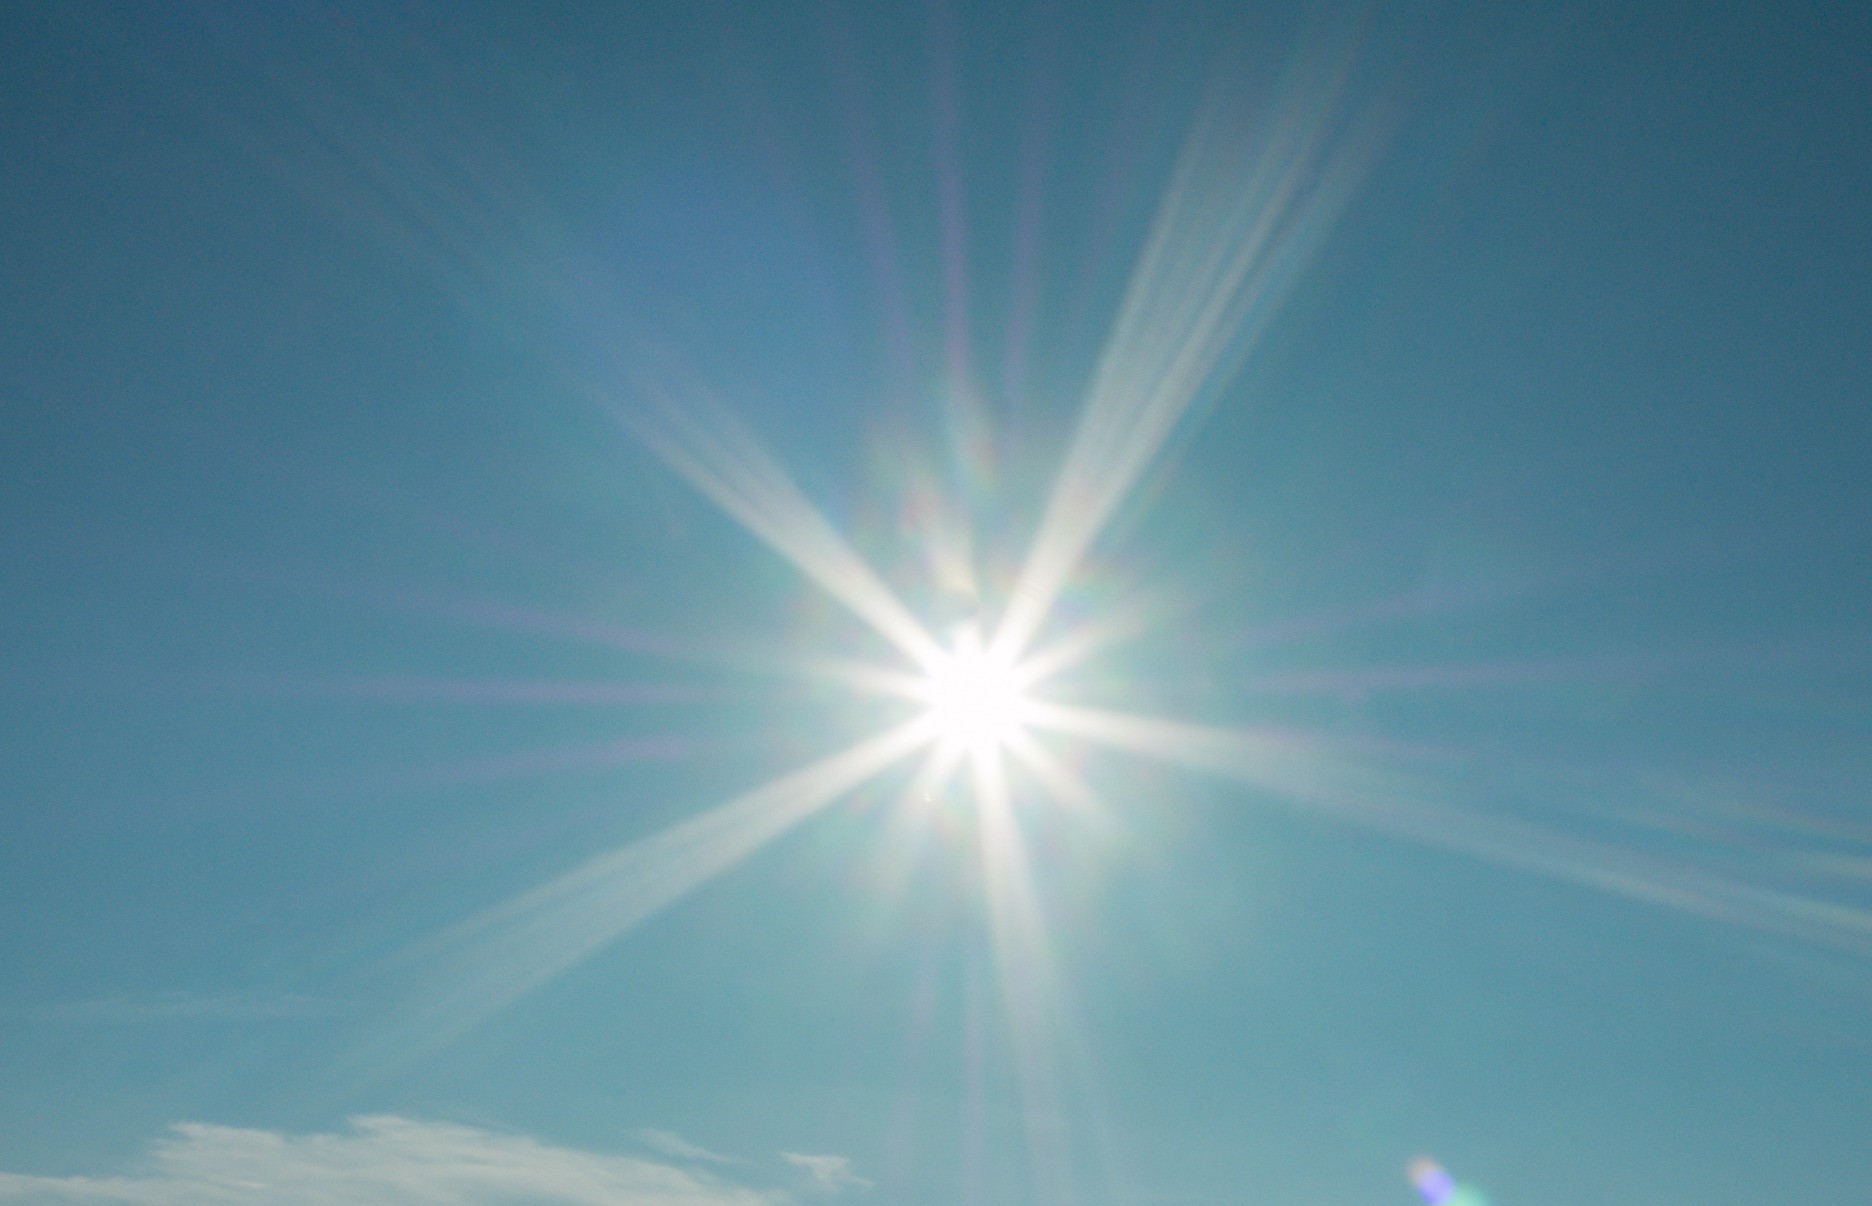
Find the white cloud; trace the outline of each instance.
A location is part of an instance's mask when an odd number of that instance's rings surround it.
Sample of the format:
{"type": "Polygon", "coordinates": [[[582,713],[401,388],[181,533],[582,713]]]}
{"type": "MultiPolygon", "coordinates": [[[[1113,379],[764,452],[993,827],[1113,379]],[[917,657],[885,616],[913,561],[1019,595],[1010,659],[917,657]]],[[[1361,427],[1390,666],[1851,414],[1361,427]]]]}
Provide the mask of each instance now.
{"type": "Polygon", "coordinates": [[[637,1132],[637,1138],[643,1143],[669,1157],[685,1160],[732,1164],[741,1162],[733,1157],[722,1155],[690,1142],[672,1131],[652,1128],[646,1128],[637,1132]]]}
{"type": "Polygon", "coordinates": [[[139,1175],[115,1177],[40,1177],[0,1173],[0,1202],[12,1206],[510,1206],[521,1201],[533,1206],[776,1206],[785,1198],[644,1159],[580,1151],[470,1127],[379,1116],[352,1119],[348,1133],[299,1135],[185,1122],[153,1147],[149,1168],[139,1175]]]}
{"type": "Polygon", "coordinates": [[[811,1155],[787,1152],[781,1152],[782,1158],[809,1173],[815,1187],[827,1192],[837,1192],[847,1189],[870,1189],[874,1183],[858,1174],[852,1169],[849,1157],[834,1155],[811,1155]]]}

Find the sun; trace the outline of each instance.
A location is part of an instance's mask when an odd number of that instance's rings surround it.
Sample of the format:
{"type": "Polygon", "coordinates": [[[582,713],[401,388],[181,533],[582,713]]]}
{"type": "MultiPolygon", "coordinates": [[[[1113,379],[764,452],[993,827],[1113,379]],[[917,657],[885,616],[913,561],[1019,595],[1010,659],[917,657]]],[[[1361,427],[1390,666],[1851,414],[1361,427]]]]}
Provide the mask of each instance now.
{"type": "MultiPolygon", "coordinates": [[[[991,940],[1024,1050],[1044,1047],[1053,1026],[1045,1014],[1053,983],[1037,869],[1029,853],[1025,801],[1043,799],[1108,834],[1107,808],[1077,763],[1097,747],[1222,777],[1355,816],[1397,816],[1403,804],[1347,798],[1367,781],[1393,782],[1276,731],[1225,728],[1084,703],[1070,676],[1143,628],[1148,605],[1116,602],[1111,590],[1077,592],[1101,578],[1094,554],[1199,401],[1214,397],[1326,219],[1351,169],[1338,165],[1327,137],[1284,136],[1259,152],[1221,118],[1203,122],[1183,152],[1089,378],[1070,437],[1020,553],[980,521],[1015,517],[977,497],[974,469],[958,463],[955,490],[909,491],[904,532],[954,551],[969,584],[992,584],[990,610],[947,634],[932,629],[886,576],[870,563],[699,374],[658,355],[633,368],[617,418],[693,487],[872,631],[863,658],[801,652],[800,670],[878,702],[879,729],[631,845],[607,851],[453,929],[437,958],[444,996],[411,1032],[445,1033],[530,990],[903,762],[921,763],[904,792],[893,840],[928,833],[929,806],[959,781],[980,822],[972,827],[991,940]],[[974,565],[975,549],[1001,549],[1016,557],[974,565]]],[[[1441,840],[1449,823],[1441,813],[1392,821],[1393,827],[1441,840]]],[[[935,588],[942,616],[959,600],[945,571],[935,588]]],[[[1033,1092],[1045,1097],[1055,1076],[1034,1065],[1033,1092]]],[[[955,390],[974,390],[958,359],[955,390]]],[[[1058,1116],[1036,1096],[1035,1118],[1058,1116]]],[[[1099,681],[1124,686],[1109,664],[1099,681]]]]}
{"type": "Polygon", "coordinates": [[[1025,693],[1026,680],[1015,661],[984,644],[978,626],[966,625],[957,632],[950,647],[927,665],[917,693],[928,707],[927,718],[939,741],[954,748],[978,754],[992,753],[1018,737],[1032,710],[1025,693]]]}

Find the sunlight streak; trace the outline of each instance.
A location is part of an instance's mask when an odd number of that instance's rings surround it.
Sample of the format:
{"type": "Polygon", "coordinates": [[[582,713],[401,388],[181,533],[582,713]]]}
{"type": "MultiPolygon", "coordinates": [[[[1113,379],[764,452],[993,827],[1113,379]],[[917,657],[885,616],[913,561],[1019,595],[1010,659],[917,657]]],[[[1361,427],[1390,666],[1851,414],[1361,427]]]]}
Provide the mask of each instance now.
{"type": "Polygon", "coordinates": [[[1123,751],[1221,775],[1283,793],[1309,795],[1319,792],[1325,783],[1324,745],[1283,730],[1228,729],[1087,707],[1032,701],[1027,712],[1030,725],[1106,745],[1123,751]]]}
{"type": "Polygon", "coordinates": [[[1310,810],[1494,863],[1695,915],[1861,953],[1872,953],[1872,910],[1795,894],[1509,816],[1445,803],[1432,785],[1374,765],[1354,753],[1292,734],[1232,730],[1086,708],[1034,705],[1031,723],[1146,757],[1240,782],[1304,804],[1310,810]]]}
{"type": "Polygon", "coordinates": [[[1327,156],[1324,123],[1291,109],[1251,146],[1213,105],[1184,145],[1094,374],[1076,431],[993,645],[1017,657],[1045,623],[1057,597],[1094,541],[1196,400],[1219,385],[1221,376],[1263,327],[1299,265],[1348,194],[1354,166],[1350,155],[1327,156]]]}
{"type": "Polygon", "coordinates": [[[893,698],[915,702],[924,701],[927,690],[924,677],[905,671],[856,660],[833,658],[815,658],[805,664],[804,673],[840,684],[860,694],[893,698]]]}
{"type": "Polygon", "coordinates": [[[858,555],[747,430],[718,403],[693,385],[677,395],[665,385],[644,385],[660,404],[656,421],[636,413],[623,417],[627,425],[686,480],[903,652],[919,667],[928,667],[942,656],[942,649],[884,581],[858,555]]]}
{"type": "Polygon", "coordinates": [[[886,819],[878,874],[888,905],[901,908],[913,883],[919,861],[927,855],[927,844],[942,807],[942,798],[960,766],[965,752],[949,744],[936,741],[929,747],[915,773],[886,819]]]}
{"type": "Polygon", "coordinates": [[[999,749],[977,750],[970,759],[990,933],[1002,1003],[1008,1019],[1037,1202],[1067,1201],[1067,1162],[1058,1128],[1061,1111],[1059,1063],[1060,1030],[1066,1019],[1061,989],[999,749]]]}
{"type": "Polygon", "coordinates": [[[1121,610],[1114,608],[1106,614],[1085,622],[1022,658],[1016,668],[1022,687],[1030,687],[1064,673],[1085,662],[1101,651],[1130,639],[1145,631],[1144,608],[1129,605],[1121,610]]]}
{"type": "Polygon", "coordinates": [[[406,958],[419,969],[424,991],[398,1041],[434,1045],[448,1041],[578,963],[904,757],[930,744],[933,735],[926,720],[907,723],[756,789],[732,801],[657,834],[596,857],[558,877],[454,927],[412,951],[406,958]]]}
{"type": "Polygon", "coordinates": [[[1074,810],[1079,819],[1093,821],[1108,829],[1111,821],[1104,804],[1084,779],[1024,730],[1015,730],[1002,744],[1012,760],[1056,802],[1074,810]]]}

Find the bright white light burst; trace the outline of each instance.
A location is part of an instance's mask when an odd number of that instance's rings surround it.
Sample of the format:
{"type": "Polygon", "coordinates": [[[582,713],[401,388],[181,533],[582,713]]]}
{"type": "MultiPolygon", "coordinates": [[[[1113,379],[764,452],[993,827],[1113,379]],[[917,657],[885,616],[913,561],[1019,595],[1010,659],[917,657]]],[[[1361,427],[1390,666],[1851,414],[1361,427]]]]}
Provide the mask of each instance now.
{"type": "MultiPolygon", "coordinates": [[[[1495,809],[1469,808],[1447,798],[1439,783],[1332,734],[1265,727],[1229,728],[1075,702],[1070,673],[1132,632],[1121,616],[1090,614],[1062,633],[1062,601],[1082,578],[1088,557],[1199,400],[1213,396],[1255,339],[1355,177],[1360,137],[1335,138],[1302,95],[1280,120],[1244,124],[1217,107],[1198,122],[1172,175],[1089,381],[1077,423],[1022,559],[998,600],[945,644],[694,373],[650,366],[633,371],[631,403],[618,416],[682,476],[892,647],[890,663],[804,660],[858,692],[912,705],[916,714],[637,841],[602,853],[435,936],[411,960],[426,973],[420,997],[363,1065],[446,1040],[576,964],[773,841],[908,760],[922,763],[902,796],[893,841],[926,836],[934,810],[949,812],[949,833],[972,833],[996,974],[1003,988],[1037,1165],[1058,1137],[1056,1041],[1075,1050],[1025,830],[1057,820],[1014,802],[1048,798],[1090,826],[1110,814],[1077,763],[1094,746],[1233,781],[1267,800],[1607,892],[1860,951],[1872,949],[1872,911],[1762,885],[1495,809]],[[946,803],[970,799],[972,825],[946,803]]],[[[954,548],[977,548],[968,506],[957,504],[954,548]]]]}
{"type": "Polygon", "coordinates": [[[940,741],[956,749],[980,756],[993,754],[1019,737],[1032,709],[1025,695],[1026,683],[1019,667],[1002,652],[986,647],[977,626],[969,625],[959,631],[950,650],[928,667],[917,694],[928,704],[928,718],[940,741]]]}

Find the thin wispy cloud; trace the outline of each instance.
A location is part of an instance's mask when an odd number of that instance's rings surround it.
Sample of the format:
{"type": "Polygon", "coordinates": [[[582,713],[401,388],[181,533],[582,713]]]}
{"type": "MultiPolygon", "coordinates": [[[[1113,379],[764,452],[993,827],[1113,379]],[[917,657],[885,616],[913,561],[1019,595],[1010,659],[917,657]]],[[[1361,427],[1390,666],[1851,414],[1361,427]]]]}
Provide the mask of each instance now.
{"type": "Polygon", "coordinates": [[[48,1177],[0,1173],[0,1203],[95,1206],[434,1206],[507,1206],[522,1201],[540,1206],[777,1206],[785,1195],[756,1190],[697,1172],[647,1160],[554,1146],[528,1137],[391,1116],[353,1118],[347,1132],[300,1134],[182,1122],[153,1146],[145,1168],[131,1175],[48,1177]]]}
{"type": "Polygon", "coordinates": [[[849,1157],[834,1155],[816,1155],[782,1152],[782,1158],[808,1175],[814,1188],[824,1192],[835,1193],[851,1190],[866,1190],[874,1187],[874,1183],[854,1172],[849,1157]]]}
{"type": "Polygon", "coordinates": [[[737,1158],[720,1154],[687,1140],[672,1131],[654,1128],[644,1128],[635,1133],[638,1140],[664,1155],[677,1159],[725,1164],[740,1163],[737,1158]]]}

